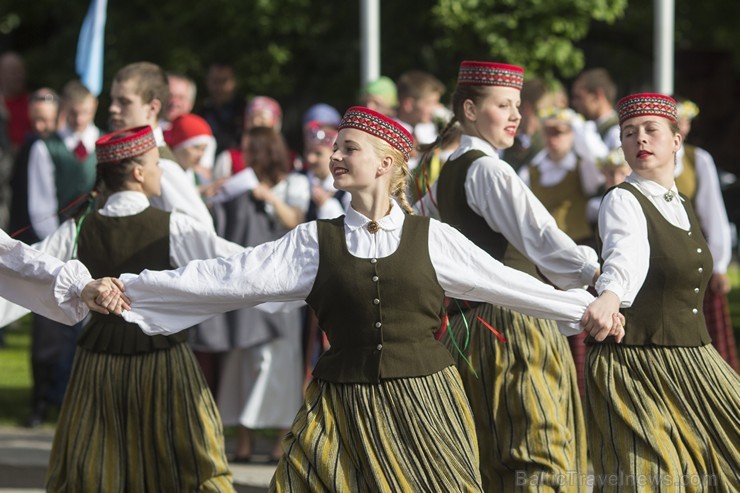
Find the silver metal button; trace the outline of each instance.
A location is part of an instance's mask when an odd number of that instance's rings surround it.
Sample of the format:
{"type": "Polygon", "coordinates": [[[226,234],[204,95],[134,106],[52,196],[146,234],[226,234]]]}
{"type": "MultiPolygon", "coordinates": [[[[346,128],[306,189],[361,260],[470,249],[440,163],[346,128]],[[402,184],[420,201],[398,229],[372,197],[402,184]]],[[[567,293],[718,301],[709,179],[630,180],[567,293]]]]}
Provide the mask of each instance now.
{"type": "Polygon", "coordinates": [[[701,292],[700,291],[700,289],[698,288],[694,288],[694,292],[697,293],[701,292]]]}
{"type": "Polygon", "coordinates": [[[702,253],[702,249],[701,248],[697,248],[697,253],[702,253]]]}
{"type": "Polygon", "coordinates": [[[696,315],[697,313],[698,315],[698,310],[699,309],[696,308],[692,309],[692,313],[696,315]]]}
{"type": "Polygon", "coordinates": [[[382,323],[380,322],[376,322],[375,325],[376,328],[380,328],[382,325],[382,323]]]}
{"type": "Polygon", "coordinates": [[[380,301],[378,298],[375,298],[373,301],[374,304],[377,305],[381,302],[380,301]]]}
{"type": "Polygon", "coordinates": [[[703,272],[703,268],[701,267],[699,267],[698,270],[699,273],[702,273],[703,272]]]}
{"type": "Polygon", "coordinates": [[[373,276],[372,279],[373,282],[377,282],[379,279],[379,277],[377,276],[373,276]]]}
{"type": "Polygon", "coordinates": [[[382,344],[378,344],[376,347],[376,348],[378,351],[382,350],[383,347],[382,344]]]}
{"type": "Polygon", "coordinates": [[[373,264],[377,263],[377,259],[375,258],[371,258],[373,259],[370,259],[371,264],[373,264]]]}
{"type": "Polygon", "coordinates": [[[692,232],[690,230],[688,233],[688,236],[692,236],[692,232]]]}

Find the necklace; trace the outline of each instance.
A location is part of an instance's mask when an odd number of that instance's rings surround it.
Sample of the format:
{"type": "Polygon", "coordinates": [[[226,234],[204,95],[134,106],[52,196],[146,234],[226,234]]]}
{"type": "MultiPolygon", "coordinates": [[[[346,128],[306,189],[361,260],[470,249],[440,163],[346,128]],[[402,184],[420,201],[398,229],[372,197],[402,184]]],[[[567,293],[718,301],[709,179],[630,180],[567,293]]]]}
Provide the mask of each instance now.
{"type": "Polygon", "coordinates": [[[380,227],[379,223],[373,220],[372,220],[367,224],[367,228],[370,233],[373,234],[377,233],[380,229],[380,227]]]}
{"type": "Polygon", "coordinates": [[[675,194],[670,190],[663,195],[664,200],[668,202],[671,202],[675,196],[675,194]]]}

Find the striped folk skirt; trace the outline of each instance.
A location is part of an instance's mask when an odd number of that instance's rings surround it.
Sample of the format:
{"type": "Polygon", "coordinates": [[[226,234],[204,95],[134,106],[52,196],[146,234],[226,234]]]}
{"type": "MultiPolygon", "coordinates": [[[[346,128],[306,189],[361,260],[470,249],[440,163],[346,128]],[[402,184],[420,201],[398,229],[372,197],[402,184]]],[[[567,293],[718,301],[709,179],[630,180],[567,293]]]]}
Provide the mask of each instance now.
{"type": "Polygon", "coordinates": [[[481,474],[485,491],[584,491],[587,478],[587,449],[584,420],[573,361],[567,338],[560,334],[554,322],[535,318],[489,304],[481,304],[474,308],[450,315],[449,329],[442,339],[456,360],[474,415],[481,460],[481,474]],[[478,320],[478,316],[496,329],[508,342],[501,342],[478,320]],[[456,348],[464,352],[467,362],[456,348]],[[467,338],[469,347],[463,349],[467,338]]]}
{"type": "Polygon", "coordinates": [[[588,438],[594,470],[594,491],[691,491],[740,492],[740,379],[710,344],[700,347],[642,347],[607,344],[596,344],[589,347],[586,376],[588,438]]]}
{"type": "Polygon", "coordinates": [[[451,366],[430,376],[384,380],[377,384],[338,384],[314,379],[307,389],[304,403],[283,443],[284,454],[270,485],[270,491],[285,492],[453,492],[481,492],[477,448],[471,413],[457,371],[451,366]]]}
{"type": "Polygon", "coordinates": [[[225,454],[223,432],[216,406],[195,359],[187,344],[180,344],[172,348],[138,355],[114,355],[91,352],[78,347],[72,373],[59,418],[52,449],[47,477],[47,491],[56,492],[79,491],[99,491],[108,493],[145,492],[233,492],[232,478],[225,454]]]}
{"type": "Polygon", "coordinates": [[[708,333],[712,341],[712,345],[716,348],[721,357],[730,364],[735,371],[738,371],[737,348],[732,324],[731,320],[727,295],[707,289],[703,304],[703,312],[705,317],[708,333]]]}

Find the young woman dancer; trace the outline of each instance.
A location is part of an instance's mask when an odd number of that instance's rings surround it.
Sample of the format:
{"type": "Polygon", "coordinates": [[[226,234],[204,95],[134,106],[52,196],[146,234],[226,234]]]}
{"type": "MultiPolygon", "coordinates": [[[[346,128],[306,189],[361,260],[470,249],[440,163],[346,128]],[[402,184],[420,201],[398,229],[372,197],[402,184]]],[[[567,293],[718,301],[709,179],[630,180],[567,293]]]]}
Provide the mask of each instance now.
{"type": "Polygon", "coordinates": [[[600,296],[588,309],[587,318],[594,321],[607,320],[611,311],[620,308],[626,320],[626,335],[619,346],[610,339],[600,342],[587,339],[588,349],[585,369],[588,437],[598,491],[636,490],[640,484],[650,490],[731,492],[740,490],[740,378],[711,345],[702,309],[705,291],[713,270],[713,260],[690,201],[678,193],[674,181],[675,158],[682,141],[677,123],[676,104],[671,97],[643,92],[622,98],[617,105],[624,154],[633,172],[625,181],[605,194],[599,214],[599,232],[602,243],[603,273],[595,287],[600,296]]]}
{"type": "MultiPolygon", "coordinates": [[[[405,198],[412,138],[397,122],[363,107],[352,107],[345,113],[330,161],[336,187],[352,194],[351,206],[344,217],[301,224],[279,240],[257,246],[249,252],[226,259],[193,262],[178,271],[156,272],[146,271],[137,276],[122,276],[133,310],[123,314],[150,333],[167,333],[175,328],[185,328],[217,313],[270,300],[306,300],[314,309],[331,345],[318,361],[304,401],[283,444],[284,453],[272,482],[272,491],[481,491],[477,445],[471,411],[449,351],[433,337],[440,324],[440,309],[445,295],[503,304],[533,315],[560,320],[577,333],[582,313],[592,297],[584,290],[559,291],[521,272],[504,267],[453,228],[431,219],[406,214],[410,209],[405,198]]],[[[609,321],[592,332],[602,339],[616,327],[609,321]]]]}
{"type": "MultiPolygon", "coordinates": [[[[450,304],[450,326],[443,340],[454,356],[473,410],[480,451],[483,486],[488,491],[517,491],[537,488],[576,491],[585,489],[587,449],[584,422],[575,369],[568,342],[550,318],[533,316],[507,304],[473,304],[454,299],[450,304]],[[506,342],[498,340],[485,324],[494,327],[506,342]]],[[[599,271],[596,253],[592,248],[578,245],[558,228],[555,220],[508,163],[498,158],[498,151],[512,146],[521,118],[518,108],[524,72],[521,67],[500,63],[464,61],[460,66],[457,86],[452,97],[454,117],[442,136],[457,124],[463,132],[460,145],[444,166],[430,193],[417,205],[417,209],[454,226],[481,248],[506,265],[536,276],[541,273],[553,284],[564,289],[592,285],[599,271]]]]}
{"type": "MultiPolygon", "coordinates": [[[[119,317],[95,313],[80,333],[74,364],[58,421],[47,474],[47,491],[198,491],[233,492],[231,475],[225,455],[221,421],[215,404],[186,340],[187,333],[151,338],[119,317]]],[[[97,189],[110,195],[101,210],[89,212],[66,222],[37,246],[60,259],[78,258],[95,277],[119,275],[123,272],[139,272],[146,267],[163,269],[183,264],[192,259],[239,253],[245,248],[218,238],[210,228],[182,213],[168,213],[149,206],[149,198],[160,194],[161,170],[158,165],[159,154],[152,129],[146,126],[107,135],[96,142],[97,168],[97,189]]]]}

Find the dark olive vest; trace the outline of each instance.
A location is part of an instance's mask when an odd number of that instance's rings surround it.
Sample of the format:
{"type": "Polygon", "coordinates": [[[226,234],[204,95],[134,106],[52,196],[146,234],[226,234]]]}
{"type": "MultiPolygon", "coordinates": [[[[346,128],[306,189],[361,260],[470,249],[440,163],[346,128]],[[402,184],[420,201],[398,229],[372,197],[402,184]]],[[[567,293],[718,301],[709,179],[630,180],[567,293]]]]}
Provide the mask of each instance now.
{"type": "Polygon", "coordinates": [[[166,145],[163,145],[158,147],[159,155],[160,159],[166,159],[175,162],[177,162],[176,158],[172,150],[166,145]]]}
{"type": "MultiPolygon", "coordinates": [[[[55,167],[55,182],[58,205],[60,211],[79,197],[91,191],[94,185],[96,176],[96,161],[95,152],[88,155],[83,163],[68,149],[59,135],[54,134],[44,140],[55,167]]],[[[61,222],[70,217],[60,213],[59,218],[61,222]]]]}
{"type": "Polygon", "coordinates": [[[468,170],[475,160],[486,155],[483,151],[472,150],[453,160],[449,160],[441,170],[437,183],[437,205],[441,220],[453,226],[474,243],[490,255],[508,266],[527,273],[540,279],[534,264],[511,245],[503,235],[492,230],[484,218],[479,215],[469,207],[465,189],[465,182],[468,170]]]}
{"type": "Polygon", "coordinates": [[[561,182],[553,186],[544,186],[540,184],[541,173],[538,167],[533,165],[529,165],[530,179],[530,187],[532,191],[554,218],[558,227],[576,242],[582,242],[591,238],[594,234],[586,216],[586,209],[588,198],[582,188],[580,176],[581,161],[579,157],[575,169],[569,171],[561,182]]]}
{"type": "Polygon", "coordinates": [[[424,376],[432,374],[454,364],[449,352],[434,336],[440,325],[440,311],[443,304],[444,292],[438,282],[428,251],[429,217],[406,216],[399,248],[388,257],[377,259],[356,258],[347,250],[344,227],[344,216],[335,219],[317,221],[319,248],[319,268],[313,287],[306,300],[316,313],[321,328],[327,335],[330,347],[317,362],[313,374],[316,378],[339,383],[376,383],[384,379],[424,376]]]}
{"type": "MultiPolygon", "coordinates": [[[[713,260],[690,202],[684,197],[683,203],[690,221],[690,231],[685,231],[669,223],[648,199],[630,183],[624,183],[617,186],[634,194],[640,204],[647,220],[648,239],[650,244],[650,261],[647,276],[631,307],[620,310],[625,316],[625,336],[622,343],[626,345],[685,346],[701,346],[711,342],[706,326],[703,310],[704,294],[713,270],[713,260]]],[[[588,343],[597,343],[589,337],[588,343]]],[[[604,342],[614,342],[611,337],[604,342]]]]}
{"type": "MultiPolygon", "coordinates": [[[[149,206],[139,214],[120,217],[106,217],[97,212],[89,214],[82,220],[78,240],[78,258],[89,270],[93,278],[109,276],[116,277],[123,273],[139,273],[145,269],[163,270],[172,268],[169,253],[169,222],[170,214],[149,206]]],[[[172,347],[187,340],[189,334],[185,331],[169,336],[156,335],[150,337],[143,333],[136,324],[126,322],[120,316],[91,313],[91,319],[83,328],[78,340],[78,345],[91,351],[112,354],[139,354],[172,347]]]]}

